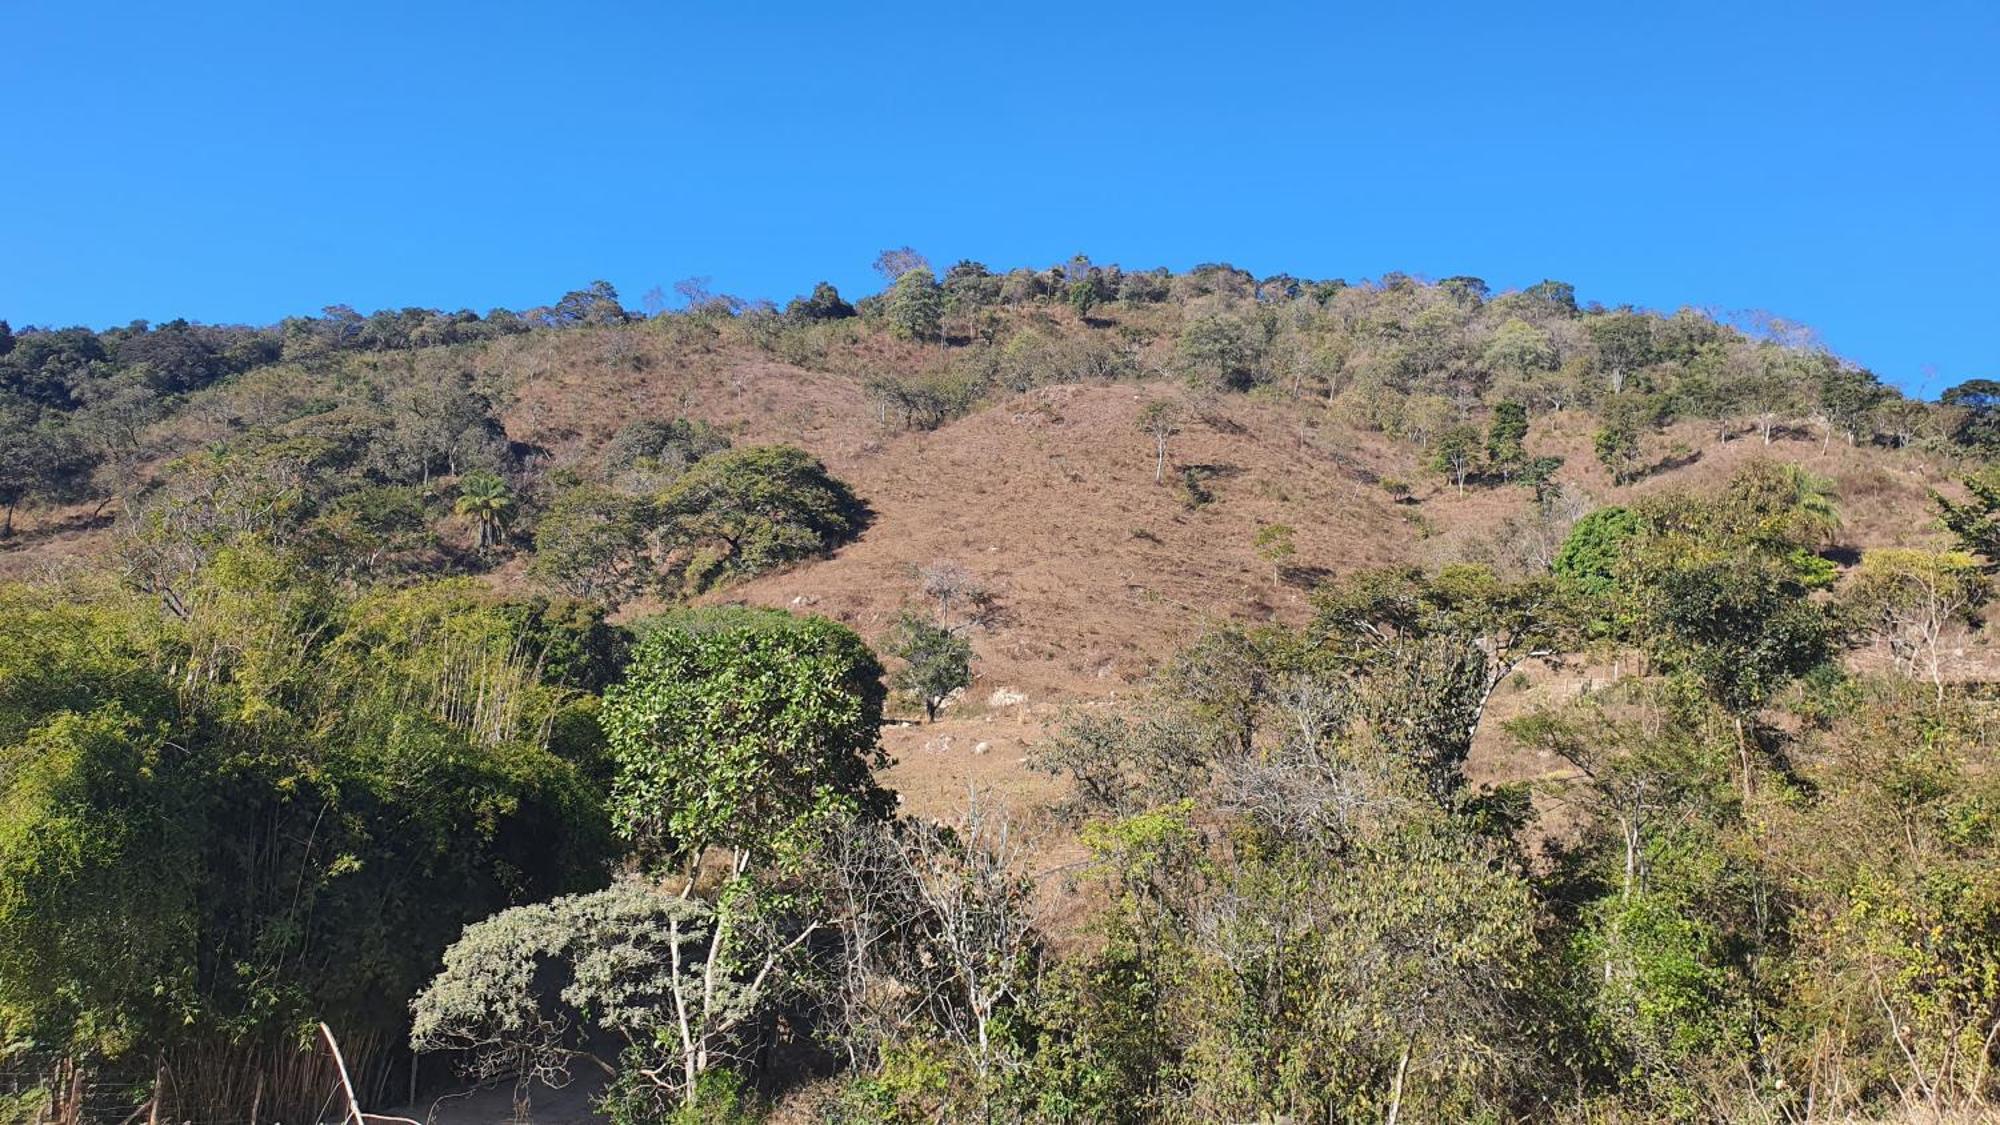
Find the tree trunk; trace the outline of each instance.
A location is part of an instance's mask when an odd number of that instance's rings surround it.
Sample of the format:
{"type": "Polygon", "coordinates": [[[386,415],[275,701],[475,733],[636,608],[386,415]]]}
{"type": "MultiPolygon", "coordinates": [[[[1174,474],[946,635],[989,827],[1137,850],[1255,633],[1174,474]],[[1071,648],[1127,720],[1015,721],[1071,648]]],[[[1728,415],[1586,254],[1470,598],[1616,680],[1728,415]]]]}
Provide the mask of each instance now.
{"type": "Polygon", "coordinates": [[[1742,774],[1742,787],[1744,801],[1747,807],[1753,793],[1753,788],[1750,757],[1744,720],[1739,716],[1734,718],[1735,733],[1739,754],[1739,761],[1742,774]]]}
{"type": "Polygon", "coordinates": [[[1397,1125],[1407,1069],[1413,1046],[1413,1040],[1407,1042],[1400,1056],[1392,1087],[1390,1103],[1384,1125],[1397,1125]]]}
{"type": "Polygon", "coordinates": [[[1630,901],[1636,880],[1638,837],[1636,823],[1630,818],[1622,815],[1618,818],[1624,842],[1625,855],[1624,862],[1623,885],[1621,896],[1621,901],[1630,901]]]}

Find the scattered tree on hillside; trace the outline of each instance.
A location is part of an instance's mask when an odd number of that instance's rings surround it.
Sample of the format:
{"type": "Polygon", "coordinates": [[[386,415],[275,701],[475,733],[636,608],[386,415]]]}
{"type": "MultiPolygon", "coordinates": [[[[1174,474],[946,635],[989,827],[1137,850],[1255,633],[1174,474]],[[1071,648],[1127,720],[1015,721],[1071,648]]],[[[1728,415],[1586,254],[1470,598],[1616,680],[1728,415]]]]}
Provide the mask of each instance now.
{"type": "Polygon", "coordinates": [[[914,270],[931,271],[930,261],[923,255],[909,246],[898,247],[879,252],[872,264],[872,268],[887,282],[892,284],[914,270]]]}
{"type": "Polygon", "coordinates": [[[1252,327],[1237,317],[1216,313],[1208,313],[1191,318],[1182,329],[1176,343],[1176,356],[1187,377],[1202,386],[1218,389],[1246,390],[1258,381],[1259,365],[1263,348],[1252,327]]]}
{"type": "Polygon", "coordinates": [[[647,577],[646,549],[651,520],[650,505],[602,486],[583,484],[561,491],[537,520],[530,573],[561,592],[580,599],[606,601],[614,606],[638,592],[647,577]]]}
{"type": "Polygon", "coordinates": [[[1525,441],[1528,431],[1528,420],[1526,406],[1516,401],[1503,401],[1495,405],[1486,438],[1485,459],[1489,472],[1497,472],[1504,481],[1525,470],[1527,460],[1525,441]]]}
{"type": "Polygon", "coordinates": [[[1639,427],[1630,417],[1608,418],[1593,436],[1593,448],[1599,461],[1610,474],[1614,484],[1624,484],[1631,480],[1640,456],[1639,427]]]}
{"type": "Polygon", "coordinates": [[[1952,434],[1954,442],[1989,455],[2000,452],[2000,379],[1974,379],[1949,387],[1939,395],[1939,403],[1962,412],[1952,434]]]}
{"type": "Polygon", "coordinates": [[[1972,497],[1965,502],[1955,502],[1934,491],[1930,497],[1945,529],[1952,534],[1961,550],[1977,558],[1988,573],[2000,572],[2000,472],[1991,468],[1963,476],[1962,483],[1972,497]]]}
{"type": "Polygon", "coordinates": [[[1843,589],[1843,599],[1869,631],[1885,639],[1898,668],[1907,675],[1929,679],[1939,702],[1944,702],[1947,651],[1955,637],[1962,637],[1976,622],[1976,611],[1990,596],[1990,587],[1975,558],[1963,552],[1886,548],[1867,551],[1843,589]]]}
{"type": "Polygon", "coordinates": [[[1478,469],[1480,452],[1480,436],[1476,428],[1468,424],[1459,424],[1447,428],[1437,435],[1430,451],[1429,466],[1453,480],[1459,494],[1463,495],[1467,479],[1478,469]]]}
{"type": "Polygon", "coordinates": [[[1896,397],[1890,389],[1882,385],[1875,375],[1863,369],[1841,365],[1830,365],[1821,378],[1818,394],[1819,412],[1829,440],[1835,431],[1844,435],[1851,446],[1862,437],[1874,435],[1878,411],[1896,397]]]}
{"type": "Polygon", "coordinates": [[[689,589],[699,591],[728,580],[753,576],[830,550],[857,535],[865,520],[867,510],[848,488],[805,452],[786,446],[741,447],[711,455],[694,464],[658,498],[656,518],[662,541],[670,555],[667,571],[689,589]]]}
{"type": "Polygon", "coordinates": [[[944,313],[944,296],[927,267],[916,267],[898,276],[883,298],[883,313],[892,332],[900,338],[918,341],[940,340],[944,313]]]}
{"type": "Polygon", "coordinates": [[[941,705],[952,693],[970,685],[972,649],[968,640],[952,630],[916,614],[906,612],[898,618],[886,651],[905,665],[896,677],[896,686],[924,707],[926,721],[934,721],[941,705]]]}
{"type": "Polygon", "coordinates": [[[793,299],[785,308],[785,315],[794,319],[810,321],[826,321],[850,318],[856,315],[854,307],[842,299],[837,289],[829,282],[821,281],[815,285],[809,297],[793,299]]]}
{"type": "Polygon", "coordinates": [[[1272,565],[1273,581],[1281,581],[1285,562],[1296,554],[1295,531],[1290,525],[1280,523],[1262,526],[1254,536],[1253,544],[1258,554],[1272,565]]]}
{"type": "Polygon", "coordinates": [[[880,419],[886,424],[892,412],[898,416],[904,428],[925,431],[936,429],[947,421],[970,410],[982,388],[977,382],[954,370],[905,375],[870,375],[863,388],[881,407],[880,419]]]}
{"type": "Polygon", "coordinates": [[[1490,295],[1490,286],[1483,279],[1466,275],[1460,275],[1446,278],[1438,282],[1438,287],[1448,295],[1455,303],[1464,308],[1475,308],[1484,302],[1490,295]]]}
{"type": "Polygon", "coordinates": [[[993,604],[994,596],[992,590],[960,563],[947,559],[938,559],[917,569],[920,591],[934,603],[934,619],[940,624],[955,631],[978,622],[993,604]]]}
{"type": "Polygon", "coordinates": [[[493,416],[491,400],[475,386],[472,375],[455,364],[425,359],[412,363],[406,377],[396,381],[386,395],[388,411],[383,431],[368,438],[367,447],[376,472],[391,480],[429,485],[434,475],[459,475],[477,471],[492,472],[503,467],[507,459],[504,430],[493,416]]]}
{"type": "Polygon", "coordinates": [[[1155,485],[1163,484],[1170,439],[1180,432],[1184,410],[1178,402],[1170,399],[1154,399],[1140,409],[1137,419],[1138,428],[1153,439],[1155,456],[1155,485]]]}
{"type": "Polygon", "coordinates": [[[550,327],[607,326],[620,324],[627,318],[615,289],[609,282],[594,281],[587,288],[567,293],[553,306],[547,310],[543,319],[550,327]]]}
{"type": "Polygon", "coordinates": [[[1613,395],[1622,393],[1630,376],[1654,361],[1653,325],[1658,318],[1625,311],[1587,319],[1586,332],[1597,349],[1599,366],[1606,380],[1606,390],[1613,395]]]}
{"type": "Polygon", "coordinates": [[[456,512],[473,520],[477,530],[477,547],[483,551],[496,547],[504,540],[515,510],[515,500],[506,483],[496,474],[481,472],[467,475],[458,482],[458,497],[453,506],[456,512]]]}
{"type": "Polygon", "coordinates": [[[1483,356],[1483,361],[1494,370],[1524,376],[1541,371],[1554,370],[1557,362],[1557,354],[1547,334],[1518,317],[1509,320],[1496,331],[1483,356]]]}
{"type": "Polygon", "coordinates": [[[71,428],[41,418],[41,409],[17,397],[0,393],[0,506],[5,506],[4,518],[0,518],[0,539],[13,537],[15,509],[24,502],[80,499],[88,493],[91,471],[97,461],[71,428]]]}
{"type": "Polygon", "coordinates": [[[647,466],[672,477],[703,458],[729,448],[731,443],[725,434],[703,421],[677,418],[663,423],[649,419],[636,420],[623,425],[605,446],[604,459],[606,467],[618,472],[647,466]]]}

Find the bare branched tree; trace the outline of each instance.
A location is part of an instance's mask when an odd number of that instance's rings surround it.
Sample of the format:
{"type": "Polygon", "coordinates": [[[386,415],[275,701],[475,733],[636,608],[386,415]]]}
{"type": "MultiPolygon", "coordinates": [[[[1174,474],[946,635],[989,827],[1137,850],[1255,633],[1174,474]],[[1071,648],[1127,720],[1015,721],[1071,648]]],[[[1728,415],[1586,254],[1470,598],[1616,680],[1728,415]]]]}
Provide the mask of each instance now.
{"type": "Polygon", "coordinates": [[[935,620],[946,629],[956,631],[981,623],[994,604],[994,591],[960,563],[947,559],[938,559],[919,568],[917,573],[921,592],[935,604],[935,620]]]}
{"type": "Polygon", "coordinates": [[[1025,873],[1027,850],[1006,811],[973,793],[957,825],[910,819],[892,827],[855,821],[843,825],[822,853],[830,868],[830,895],[842,913],[843,952],[828,1005],[851,1057],[868,1060],[891,1035],[920,1025],[963,1049],[979,1074],[988,1075],[1003,1063],[994,1024],[1004,1008],[1022,999],[1038,971],[1039,942],[1031,907],[1031,884],[1025,873]]]}

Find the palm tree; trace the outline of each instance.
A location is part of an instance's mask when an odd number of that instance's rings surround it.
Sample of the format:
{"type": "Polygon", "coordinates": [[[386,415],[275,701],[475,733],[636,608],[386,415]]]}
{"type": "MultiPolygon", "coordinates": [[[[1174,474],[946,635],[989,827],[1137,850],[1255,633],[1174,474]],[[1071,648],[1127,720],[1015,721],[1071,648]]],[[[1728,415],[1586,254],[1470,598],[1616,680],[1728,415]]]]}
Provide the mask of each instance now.
{"type": "Polygon", "coordinates": [[[515,506],[515,501],[505,482],[495,474],[475,471],[459,481],[459,496],[455,504],[456,513],[473,517],[478,527],[478,548],[484,552],[503,540],[515,506]]]}
{"type": "Polygon", "coordinates": [[[1834,497],[1835,482],[1794,464],[1766,460],[1749,463],[1731,481],[1728,494],[1730,519],[1740,523],[1743,531],[1759,541],[1816,546],[1833,542],[1843,523],[1834,497]]]}
{"type": "Polygon", "coordinates": [[[1831,543],[1843,524],[1835,499],[1835,484],[1833,479],[1810,472],[1797,464],[1785,464],[1783,476],[1792,487],[1791,516],[1804,536],[1812,542],[1831,543]]]}

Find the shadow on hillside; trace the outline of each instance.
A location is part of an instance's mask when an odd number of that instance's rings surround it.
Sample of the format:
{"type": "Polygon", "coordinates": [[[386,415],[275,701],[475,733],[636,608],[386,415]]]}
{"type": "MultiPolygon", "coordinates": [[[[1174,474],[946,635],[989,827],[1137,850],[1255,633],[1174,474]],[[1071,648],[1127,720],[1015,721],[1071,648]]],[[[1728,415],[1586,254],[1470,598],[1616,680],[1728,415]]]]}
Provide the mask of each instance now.
{"type": "Polygon", "coordinates": [[[1330,450],[1327,455],[1337,468],[1350,479],[1369,486],[1378,486],[1383,479],[1381,475],[1351,456],[1339,450],[1330,450]]]}
{"type": "Polygon", "coordinates": [[[1690,466],[1702,460],[1704,454],[1698,449],[1690,449],[1670,454],[1658,461],[1633,472],[1631,480],[1636,481],[1645,479],[1690,466]]]}
{"type": "Polygon", "coordinates": [[[1195,473],[1203,482],[1231,480],[1244,474],[1242,466],[1229,463],[1197,463],[1178,466],[1182,473],[1195,473]]]}
{"type": "Polygon", "coordinates": [[[1216,432],[1228,436],[1242,436],[1249,432],[1246,427],[1218,411],[1199,411],[1200,421],[1216,432]]]}
{"type": "Polygon", "coordinates": [[[1314,565],[1286,565],[1279,568],[1278,574],[1280,583],[1287,586],[1309,590],[1314,589],[1336,578],[1336,572],[1330,568],[1314,565]]]}
{"type": "Polygon", "coordinates": [[[29,527],[24,521],[18,521],[10,534],[0,535],[0,551],[23,548],[61,535],[91,531],[111,526],[115,520],[115,512],[101,510],[93,512],[70,512],[55,518],[45,518],[29,527]]]}

